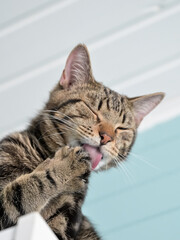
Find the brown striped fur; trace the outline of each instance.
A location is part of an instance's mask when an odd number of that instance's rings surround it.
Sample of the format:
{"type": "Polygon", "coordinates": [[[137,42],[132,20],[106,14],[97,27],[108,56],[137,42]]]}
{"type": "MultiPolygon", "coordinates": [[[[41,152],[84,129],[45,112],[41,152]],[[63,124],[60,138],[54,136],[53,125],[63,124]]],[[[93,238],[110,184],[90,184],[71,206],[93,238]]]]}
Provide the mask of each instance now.
{"type": "Polygon", "coordinates": [[[138,125],[144,116],[149,112],[163,99],[163,93],[158,93],[130,99],[111,90],[100,83],[96,82],[92,74],[89,55],[85,45],[78,45],[72,52],[68,58],[65,69],[61,77],[60,81],[52,91],[48,101],[44,108],[37,117],[33,119],[31,123],[27,129],[21,132],[14,133],[4,138],[0,143],[0,230],[15,225],[20,216],[33,211],[39,211],[55,233],[59,239],[99,240],[100,238],[87,218],[82,215],[81,209],[87,190],[89,176],[91,172],[91,160],[88,152],[84,151],[83,144],[87,144],[96,147],[103,154],[103,158],[96,170],[105,170],[111,167],[115,167],[126,158],[134,142],[138,125]]]}

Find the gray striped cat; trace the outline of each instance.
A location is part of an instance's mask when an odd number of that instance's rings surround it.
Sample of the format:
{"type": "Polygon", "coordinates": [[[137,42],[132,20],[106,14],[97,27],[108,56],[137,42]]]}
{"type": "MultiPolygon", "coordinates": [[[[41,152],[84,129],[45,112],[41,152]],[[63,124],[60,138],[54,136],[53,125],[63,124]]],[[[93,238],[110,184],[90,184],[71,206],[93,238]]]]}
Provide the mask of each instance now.
{"type": "Polygon", "coordinates": [[[111,90],[95,80],[93,76],[88,51],[85,45],[80,44],[73,49],[68,58],[59,82],[51,92],[49,99],[44,108],[32,121],[28,128],[23,131],[14,133],[1,140],[0,145],[0,229],[4,229],[16,224],[19,217],[33,211],[38,211],[44,218],[59,239],[68,240],[73,239],[86,240],[97,240],[101,238],[88,219],[82,214],[81,208],[85,198],[90,174],[94,171],[99,171],[108,169],[116,166],[125,160],[134,142],[138,126],[142,120],[164,97],[164,93],[158,93],[132,98],[121,95],[111,90]]]}

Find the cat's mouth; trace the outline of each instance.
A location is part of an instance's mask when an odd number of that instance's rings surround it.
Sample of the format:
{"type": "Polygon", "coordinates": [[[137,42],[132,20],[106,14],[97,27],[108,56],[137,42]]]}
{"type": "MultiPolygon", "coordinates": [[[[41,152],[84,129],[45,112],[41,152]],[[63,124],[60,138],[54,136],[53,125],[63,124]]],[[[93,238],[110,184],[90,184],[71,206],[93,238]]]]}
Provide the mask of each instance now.
{"type": "Polygon", "coordinates": [[[96,168],[103,157],[103,156],[98,147],[96,147],[86,144],[84,144],[83,147],[89,154],[91,158],[92,164],[92,170],[94,170],[96,168]]]}

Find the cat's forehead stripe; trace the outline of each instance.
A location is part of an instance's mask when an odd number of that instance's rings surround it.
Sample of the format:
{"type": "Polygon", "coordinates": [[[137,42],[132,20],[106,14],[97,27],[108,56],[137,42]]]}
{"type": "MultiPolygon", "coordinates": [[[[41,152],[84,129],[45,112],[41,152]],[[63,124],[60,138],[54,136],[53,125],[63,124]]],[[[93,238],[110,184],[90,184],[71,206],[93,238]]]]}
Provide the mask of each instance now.
{"type": "Polygon", "coordinates": [[[103,87],[103,91],[99,91],[102,93],[98,95],[96,95],[97,106],[98,112],[104,106],[106,106],[107,110],[109,110],[110,111],[111,109],[119,113],[120,111],[120,115],[122,114],[122,110],[124,107],[123,108],[124,102],[124,96],[122,96],[119,94],[109,89],[110,88],[103,87]],[[97,100],[98,98],[98,102],[97,100]]]}

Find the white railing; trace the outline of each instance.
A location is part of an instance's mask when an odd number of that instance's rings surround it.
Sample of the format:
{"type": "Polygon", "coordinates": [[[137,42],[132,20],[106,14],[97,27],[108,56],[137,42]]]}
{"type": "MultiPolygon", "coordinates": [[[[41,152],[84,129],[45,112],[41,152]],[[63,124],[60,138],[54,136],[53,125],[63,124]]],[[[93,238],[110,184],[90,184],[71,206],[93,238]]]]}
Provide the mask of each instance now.
{"type": "Polygon", "coordinates": [[[57,238],[45,221],[39,213],[35,212],[26,215],[19,218],[17,225],[13,227],[11,227],[0,232],[0,240],[42,240],[40,239],[47,240],[57,240],[57,238]]]}

